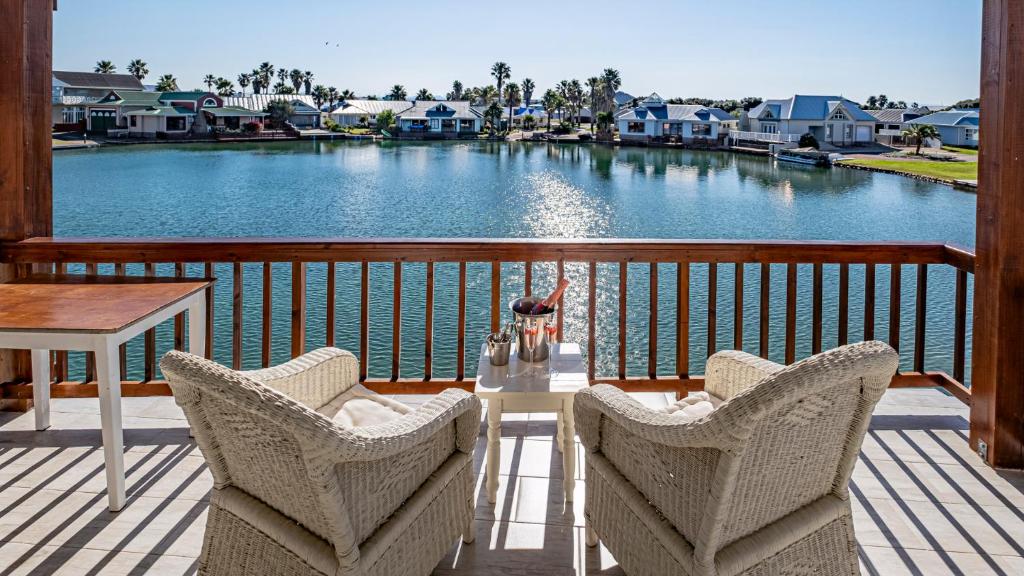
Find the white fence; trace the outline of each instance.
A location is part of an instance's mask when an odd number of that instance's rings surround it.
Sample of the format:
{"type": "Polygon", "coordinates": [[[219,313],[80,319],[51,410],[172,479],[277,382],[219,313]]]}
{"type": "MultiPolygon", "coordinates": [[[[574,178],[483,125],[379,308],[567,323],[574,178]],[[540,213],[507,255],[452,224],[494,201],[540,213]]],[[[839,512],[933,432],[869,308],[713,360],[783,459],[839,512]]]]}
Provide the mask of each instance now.
{"type": "Polygon", "coordinates": [[[734,142],[740,140],[775,143],[784,143],[799,142],[801,135],[797,134],[769,133],[742,131],[730,131],[729,136],[734,142]]]}

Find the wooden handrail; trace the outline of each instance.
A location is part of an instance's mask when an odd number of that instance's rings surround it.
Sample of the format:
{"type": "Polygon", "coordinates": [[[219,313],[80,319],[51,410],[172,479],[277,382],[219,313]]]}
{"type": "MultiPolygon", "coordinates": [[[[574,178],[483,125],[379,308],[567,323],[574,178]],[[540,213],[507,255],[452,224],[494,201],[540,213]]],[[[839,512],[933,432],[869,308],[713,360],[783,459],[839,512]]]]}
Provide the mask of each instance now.
{"type": "MultiPolygon", "coordinates": [[[[359,270],[359,378],[381,390],[420,393],[452,381],[466,387],[466,351],[475,352],[474,337],[467,338],[467,263],[489,264],[489,281],[474,288],[488,292],[490,330],[498,329],[502,315],[503,264],[523,265],[522,290],[532,292],[536,264],[553,263],[559,279],[566,275],[566,263],[585,265],[587,277],[587,349],[590,378],[614,382],[633,390],[690,390],[700,386],[700,379],[689,374],[693,350],[690,345],[691,291],[703,291],[707,309],[706,326],[696,329],[710,356],[715,350],[719,335],[719,265],[733,271],[733,345],[743,347],[744,265],[757,266],[756,287],[757,349],[764,358],[781,350],[779,359],[789,363],[798,359],[798,348],[816,353],[822,349],[824,316],[836,318],[836,342],[845,344],[850,336],[851,264],[863,267],[864,339],[875,337],[876,266],[886,267],[889,279],[888,341],[895,349],[900,347],[901,272],[912,266],[917,272],[912,362],[915,374],[924,374],[928,265],[949,265],[956,271],[952,376],[900,377],[898,386],[942,385],[962,398],[970,391],[963,387],[966,342],[967,276],[973,270],[975,257],[968,249],[936,242],[851,242],[770,240],[513,239],[177,238],[37,238],[0,245],[0,261],[27,269],[29,264],[84,265],[87,273],[97,273],[100,265],[115,264],[115,273],[124,274],[126,264],[143,264],[148,275],[154,274],[158,264],[173,264],[175,274],[183,275],[187,265],[202,265],[210,277],[216,264],[230,267],[231,297],[221,303],[231,307],[231,335],[231,365],[242,368],[243,263],[259,263],[262,267],[262,306],[261,366],[270,363],[273,263],[291,266],[291,356],[297,356],[307,349],[307,265],[327,265],[325,345],[335,343],[335,273],[338,263],[357,263],[359,270]],[[455,374],[436,373],[434,330],[435,263],[458,263],[455,374]],[[375,263],[389,264],[392,271],[390,377],[382,380],[370,376],[370,266],[375,263]],[[598,363],[596,341],[598,266],[602,264],[617,272],[617,286],[609,288],[610,303],[617,301],[617,338],[614,361],[600,363],[613,377],[594,371],[598,363]],[[631,357],[626,335],[632,321],[626,307],[640,306],[628,289],[635,264],[642,264],[648,281],[646,363],[645,378],[632,374],[631,357]],[[423,348],[402,347],[403,267],[425,264],[423,348]],[[659,365],[659,264],[675,272],[674,372],[659,365]],[[801,265],[810,265],[811,325],[809,346],[798,343],[798,285],[801,265]],[[824,309],[823,269],[838,270],[838,299],[824,309]],[[423,377],[413,382],[401,372],[403,354],[422,354],[423,377]],[[772,316],[784,314],[784,340],[770,346],[772,316]],[[706,287],[691,286],[692,271],[706,272],[706,287]],[[772,288],[772,265],[780,275],[785,269],[785,283],[772,288]],[[772,313],[769,306],[785,305],[772,313]]],[[[146,340],[144,383],[154,379],[157,350],[152,334],[146,340]]],[[[208,291],[207,357],[213,350],[213,292],[208,291]]],[[[55,355],[55,375],[68,379],[66,353],[55,355]]],[[[160,393],[160,386],[142,386],[139,393],[160,393]]],[[[181,347],[176,325],[174,347],[181,347]]],[[[563,313],[559,306],[559,333],[563,313]]]]}
{"type": "Polygon", "coordinates": [[[240,238],[111,238],[39,237],[13,243],[0,243],[0,263],[68,262],[89,263],[186,262],[391,262],[395,261],[426,262],[563,261],[570,262],[649,262],[761,263],[947,264],[972,272],[974,255],[965,249],[936,242],[887,242],[770,240],[555,239],[452,239],[240,238]]]}

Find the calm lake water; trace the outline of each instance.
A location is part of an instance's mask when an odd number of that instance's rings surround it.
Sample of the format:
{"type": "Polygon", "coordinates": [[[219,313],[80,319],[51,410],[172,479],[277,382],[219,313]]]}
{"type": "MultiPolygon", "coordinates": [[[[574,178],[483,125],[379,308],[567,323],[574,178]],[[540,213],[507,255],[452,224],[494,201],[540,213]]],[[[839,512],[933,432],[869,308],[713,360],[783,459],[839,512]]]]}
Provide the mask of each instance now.
{"type": "MultiPolygon", "coordinates": [[[[138,146],[54,153],[54,219],[56,235],[115,236],[222,236],[720,238],[743,239],[932,240],[974,246],[975,195],[947,187],[895,176],[844,169],[819,169],[729,153],[520,143],[301,143],[238,145],[138,146]]],[[[953,270],[933,265],[929,277],[927,368],[951,371],[953,270]]],[[[457,265],[438,264],[436,270],[434,375],[454,376],[457,265]]],[[[412,264],[403,269],[402,376],[422,375],[424,265],[412,264]]],[[[391,351],[391,265],[372,265],[371,376],[389,376],[391,351]]],[[[646,374],[648,300],[647,264],[630,266],[628,364],[630,374],[646,374]]],[[[598,375],[616,373],[617,266],[599,266],[598,375]]],[[[475,372],[477,347],[489,328],[489,265],[469,265],[466,371],[475,372]]],[[[357,352],[359,267],[337,265],[337,345],[357,352]]],[[[244,265],[244,368],[259,366],[262,276],[260,264],[244,265]]],[[[659,269],[659,369],[666,374],[674,372],[675,265],[659,269]]],[[[693,265],[691,272],[691,373],[702,373],[706,347],[707,265],[693,265]]],[[[283,362],[289,354],[290,265],[274,267],[274,360],[283,362]]],[[[575,282],[566,295],[566,339],[586,343],[586,269],[570,263],[566,275],[575,282]]],[[[308,348],[322,346],[325,330],[325,265],[311,265],[308,274],[308,348]]],[[[230,265],[217,267],[215,358],[230,363],[230,265]]],[[[733,266],[723,264],[718,270],[718,349],[732,348],[733,266]]],[[[901,346],[906,369],[912,357],[916,269],[906,266],[902,277],[901,346]]],[[[785,266],[772,268],[771,357],[780,361],[783,355],[785,266]]],[[[811,268],[799,267],[798,357],[810,354],[811,268]]],[[[744,349],[757,353],[757,266],[746,269],[744,349]]],[[[836,343],[837,266],[825,266],[825,347],[836,343]]],[[[863,333],[863,266],[851,266],[850,336],[853,341],[863,333]]],[[[876,273],[876,336],[887,336],[889,270],[881,265],[876,273]]],[[[510,264],[503,269],[503,301],[522,293],[523,267],[510,264]]],[[[546,292],[554,283],[554,265],[536,265],[533,291],[546,292]]],[[[130,370],[141,372],[141,342],[130,344],[130,370]]],[[[157,331],[160,352],[171,346],[169,325],[157,331]]],[[[188,267],[189,275],[201,275],[200,267],[188,267]]],[[[141,265],[128,272],[142,274],[141,265]]]]}

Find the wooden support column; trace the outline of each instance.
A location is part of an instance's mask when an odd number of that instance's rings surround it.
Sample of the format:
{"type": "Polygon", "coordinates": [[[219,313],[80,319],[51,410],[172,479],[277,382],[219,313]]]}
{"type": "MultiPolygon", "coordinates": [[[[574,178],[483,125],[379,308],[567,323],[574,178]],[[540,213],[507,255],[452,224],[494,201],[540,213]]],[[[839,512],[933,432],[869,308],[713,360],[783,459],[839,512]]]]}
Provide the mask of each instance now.
{"type": "Polygon", "coordinates": [[[985,444],[988,463],[996,467],[1024,469],[1024,342],[1024,204],[1024,4],[1016,0],[985,0],[983,12],[980,145],[975,282],[970,442],[975,451],[985,444]]]}
{"type": "MultiPolygon", "coordinates": [[[[0,93],[5,95],[0,101],[0,241],[15,241],[34,236],[52,236],[51,121],[52,32],[52,2],[41,0],[0,0],[0,20],[3,24],[3,31],[0,35],[0,93]]],[[[0,351],[0,382],[23,381],[31,378],[29,351],[0,351]]],[[[16,265],[0,265],[0,282],[9,280],[15,276],[16,265]]],[[[0,401],[0,408],[25,409],[31,406],[30,401],[0,401]]]]}

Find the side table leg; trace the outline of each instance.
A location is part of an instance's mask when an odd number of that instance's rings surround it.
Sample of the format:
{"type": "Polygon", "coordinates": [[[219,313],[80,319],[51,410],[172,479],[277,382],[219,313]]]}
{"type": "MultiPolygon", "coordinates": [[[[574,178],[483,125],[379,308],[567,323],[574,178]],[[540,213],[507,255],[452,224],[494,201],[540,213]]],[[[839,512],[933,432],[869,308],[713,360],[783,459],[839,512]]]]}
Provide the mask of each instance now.
{"type": "Polygon", "coordinates": [[[501,400],[492,398],[488,402],[487,418],[488,422],[488,440],[486,470],[486,489],[488,502],[492,504],[496,502],[497,491],[499,482],[498,478],[500,462],[501,410],[501,400]]]}
{"type": "Polygon", "coordinates": [[[117,345],[104,340],[95,350],[100,404],[101,422],[109,505],[109,509],[114,512],[120,511],[126,503],[124,453],[121,405],[119,350],[117,345]]]}
{"type": "Polygon", "coordinates": [[[576,454],[574,438],[575,437],[573,407],[573,403],[572,399],[563,400],[562,417],[563,427],[562,425],[563,447],[562,451],[564,478],[563,485],[565,493],[565,502],[572,502],[575,485],[575,458],[576,454]]]}
{"type": "Polygon", "coordinates": [[[32,349],[31,354],[33,385],[33,397],[35,420],[35,427],[38,432],[50,428],[50,363],[49,350],[41,349],[32,349]]]}
{"type": "Polygon", "coordinates": [[[556,441],[555,445],[557,450],[562,453],[564,441],[563,430],[563,416],[561,411],[556,412],[556,441]]]}

